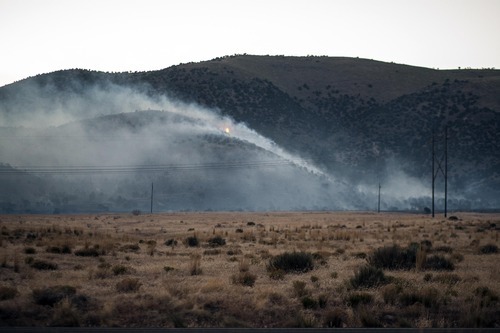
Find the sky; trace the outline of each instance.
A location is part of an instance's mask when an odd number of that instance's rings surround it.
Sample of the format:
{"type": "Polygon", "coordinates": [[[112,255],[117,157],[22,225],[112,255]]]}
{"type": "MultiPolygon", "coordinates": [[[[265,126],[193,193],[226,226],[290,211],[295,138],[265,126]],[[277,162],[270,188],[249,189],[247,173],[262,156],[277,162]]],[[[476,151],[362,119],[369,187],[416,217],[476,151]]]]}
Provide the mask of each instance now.
{"type": "Polygon", "coordinates": [[[188,62],[198,62],[232,54],[283,55],[298,56],[315,55],[358,57],[431,68],[447,69],[466,68],[500,68],[500,0],[136,0],[0,0],[0,86],[39,74],[63,69],[80,68],[111,72],[156,70],[188,62]]]}

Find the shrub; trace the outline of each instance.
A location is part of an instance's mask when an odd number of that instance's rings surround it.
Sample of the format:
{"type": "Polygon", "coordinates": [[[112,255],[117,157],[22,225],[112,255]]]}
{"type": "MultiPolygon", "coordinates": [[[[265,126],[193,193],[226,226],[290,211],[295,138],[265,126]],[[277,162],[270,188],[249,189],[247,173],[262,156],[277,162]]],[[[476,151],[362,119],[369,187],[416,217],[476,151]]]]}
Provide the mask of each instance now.
{"type": "Polygon", "coordinates": [[[28,247],[24,249],[24,253],[27,254],[34,254],[36,253],[36,249],[32,247],[28,247]]]}
{"type": "Polygon", "coordinates": [[[354,293],[350,295],[349,295],[346,301],[351,307],[356,307],[360,304],[367,304],[372,303],[374,298],[371,294],[365,293],[354,293]]]}
{"type": "Polygon", "coordinates": [[[128,267],[119,264],[114,266],[113,265],[112,270],[114,275],[120,275],[125,274],[129,271],[128,267]]]}
{"type": "Polygon", "coordinates": [[[424,269],[433,270],[454,270],[454,264],[448,259],[442,256],[436,255],[432,255],[434,256],[427,257],[423,266],[424,269]]]}
{"type": "Polygon", "coordinates": [[[386,284],[389,280],[381,269],[371,266],[363,266],[355,273],[354,277],[351,278],[350,283],[354,288],[371,288],[386,284]]]}
{"type": "Polygon", "coordinates": [[[199,241],[197,237],[195,236],[190,236],[185,239],[185,244],[190,247],[195,247],[199,246],[199,241]]]}
{"type": "Polygon", "coordinates": [[[302,304],[305,309],[316,309],[318,306],[318,302],[314,299],[308,296],[306,296],[302,298],[301,301],[302,304]]]}
{"type": "Polygon", "coordinates": [[[137,244],[126,244],[120,247],[120,251],[127,252],[138,252],[140,250],[140,246],[137,244]]]}
{"type": "Polygon", "coordinates": [[[77,256],[90,257],[98,257],[101,253],[95,248],[84,248],[74,251],[74,254],[77,256]]]}
{"type": "Polygon", "coordinates": [[[16,298],[14,297],[18,294],[18,290],[15,287],[1,286],[0,287],[0,301],[11,299],[16,298]]]}
{"type": "Polygon", "coordinates": [[[50,262],[42,260],[35,260],[31,263],[31,267],[40,270],[56,270],[58,269],[58,265],[55,263],[50,262]]]}
{"type": "Polygon", "coordinates": [[[399,269],[408,270],[415,267],[416,261],[416,257],[418,246],[416,248],[415,246],[404,249],[396,245],[379,248],[376,250],[369,256],[368,261],[369,265],[378,268],[398,270],[399,269]]]}
{"type": "Polygon", "coordinates": [[[268,267],[269,270],[281,270],[287,273],[293,272],[296,273],[303,273],[312,270],[314,267],[313,258],[311,254],[303,252],[294,252],[290,253],[286,252],[270,259],[268,267]]]}
{"type": "Polygon", "coordinates": [[[342,309],[338,307],[336,307],[330,311],[326,314],[323,322],[325,327],[332,328],[339,328],[343,327],[346,322],[347,318],[347,313],[342,309]]]}
{"type": "Polygon", "coordinates": [[[178,241],[174,239],[170,239],[166,241],[165,244],[167,246],[176,246],[178,242],[176,242],[178,241]]]}
{"type": "Polygon", "coordinates": [[[451,285],[459,283],[461,280],[460,276],[456,275],[458,274],[448,273],[444,273],[440,275],[438,275],[432,278],[432,281],[451,285]]]}
{"type": "Polygon", "coordinates": [[[46,251],[50,253],[61,254],[70,254],[71,252],[71,248],[70,246],[66,244],[67,245],[57,246],[51,246],[47,247],[46,251]]]}
{"type": "Polygon", "coordinates": [[[239,272],[239,274],[235,275],[233,275],[232,280],[234,284],[240,284],[246,286],[253,287],[257,278],[257,276],[247,271],[243,271],[245,272],[239,272]]]}
{"type": "Polygon", "coordinates": [[[125,292],[127,293],[134,292],[138,291],[141,285],[139,279],[135,278],[125,278],[117,283],[116,286],[116,290],[119,292],[125,292]]]}
{"type": "Polygon", "coordinates": [[[496,245],[492,244],[486,244],[488,245],[481,246],[479,250],[480,253],[483,254],[489,254],[498,253],[498,248],[496,245]]]}
{"type": "Polygon", "coordinates": [[[294,281],[293,284],[293,288],[294,292],[297,297],[301,297],[305,296],[309,293],[306,288],[306,283],[302,281],[294,281]]]}
{"type": "Polygon", "coordinates": [[[164,266],[164,268],[162,268],[166,271],[164,272],[169,272],[174,270],[176,269],[170,266],[164,266]]]}
{"type": "Polygon", "coordinates": [[[409,306],[414,304],[419,303],[423,304],[426,308],[435,308],[439,306],[439,292],[434,288],[428,288],[418,291],[404,292],[400,294],[399,299],[400,303],[405,306],[409,306]]]}
{"type": "Polygon", "coordinates": [[[135,216],[141,215],[141,210],[136,209],[132,211],[132,214],[135,216]]]}
{"type": "Polygon", "coordinates": [[[221,250],[219,249],[208,249],[203,252],[204,255],[217,255],[221,254],[221,250]]]}
{"type": "Polygon", "coordinates": [[[194,255],[191,257],[190,274],[193,275],[198,275],[202,274],[201,263],[201,255],[194,255]]]}
{"type": "Polygon", "coordinates": [[[220,236],[216,236],[208,240],[208,244],[213,247],[215,247],[222,246],[226,244],[226,240],[220,236]]]}
{"type": "Polygon", "coordinates": [[[434,249],[435,252],[439,252],[450,253],[453,251],[453,248],[449,246],[443,245],[441,246],[439,246],[435,248],[434,249]]]}
{"type": "Polygon", "coordinates": [[[65,285],[58,285],[56,286],[49,287],[42,289],[35,289],[33,292],[33,297],[36,304],[40,305],[44,305],[53,306],[65,298],[68,298],[76,294],[76,288],[71,286],[65,285]]]}
{"type": "Polygon", "coordinates": [[[481,307],[487,307],[493,305],[495,305],[499,300],[499,296],[493,291],[484,285],[483,287],[479,287],[474,290],[474,294],[481,299],[480,303],[481,307]]]}

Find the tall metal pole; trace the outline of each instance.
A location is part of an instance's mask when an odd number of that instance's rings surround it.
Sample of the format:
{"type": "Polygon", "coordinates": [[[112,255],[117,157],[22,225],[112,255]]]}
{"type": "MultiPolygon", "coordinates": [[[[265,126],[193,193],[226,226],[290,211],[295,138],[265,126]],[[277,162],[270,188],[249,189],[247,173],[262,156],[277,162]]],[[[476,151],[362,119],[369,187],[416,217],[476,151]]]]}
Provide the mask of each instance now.
{"type": "Polygon", "coordinates": [[[380,198],[381,186],[379,182],[378,197],[378,208],[377,212],[380,213],[380,198]]]}
{"type": "Polygon", "coordinates": [[[445,193],[444,212],[444,217],[447,217],[447,182],[448,162],[448,151],[447,132],[447,127],[445,127],[445,169],[444,173],[445,183],[445,193]]]}
{"type": "Polygon", "coordinates": [[[153,211],[153,183],[152,181],[151,188],[151,197],[150,212],[152,215],[153,211]]]}
{"type": "Polygon", "coordinates": [[[434,198],[435,179],[435,150],[434,143],[435,145],[434,138],[434,131],[432,134],[432,215],[433,219],[435,215],[434,198]]]}

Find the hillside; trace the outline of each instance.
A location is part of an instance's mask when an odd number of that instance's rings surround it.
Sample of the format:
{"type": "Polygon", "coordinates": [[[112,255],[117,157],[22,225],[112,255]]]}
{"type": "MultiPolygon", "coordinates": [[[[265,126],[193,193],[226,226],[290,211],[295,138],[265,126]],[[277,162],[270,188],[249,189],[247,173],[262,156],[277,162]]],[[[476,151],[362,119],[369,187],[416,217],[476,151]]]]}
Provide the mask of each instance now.
{"type": "MultiPolygon", "coordinates": [[[[450,203],[456,209],[500,208],[500,71],[491,69],[438,70],[355,58],[262,56],[240,55],[220,58],[205,62],[184,64],[157,71],[130,73],[105,73],[82,70],[67,70],[37,76],[0,88],[0,125],[11,127],[39,125],[48,126],[60,125],[72,121],[140,110],[178,108],[176,100],[210,110],[221,117],[229,117],[237,124],[241,123],[293,154],[309,161],[358,193],[356,204],[347,208],[364,209],[372,207],[373,196],[380,181],[386,198],[386,208],[419,209],[429,204],[432,136],[434,132],[438,158],[443,154],[445,127],[448,133],[450,203]]],[[[99,132],[107,133],[107,123],[94,123],[99,132]]],[[[3,154],[0,162],[16,165],[3,154]]],[[[441,175],[437,180],[440,192],[443,188],[441,175]]]]}

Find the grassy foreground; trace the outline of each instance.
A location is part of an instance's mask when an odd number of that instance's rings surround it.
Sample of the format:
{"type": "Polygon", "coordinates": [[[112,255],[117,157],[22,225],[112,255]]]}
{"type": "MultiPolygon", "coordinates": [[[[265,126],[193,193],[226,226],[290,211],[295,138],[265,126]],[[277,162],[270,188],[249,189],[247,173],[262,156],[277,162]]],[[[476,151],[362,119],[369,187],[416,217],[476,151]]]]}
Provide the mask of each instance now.
{"type": "Polygon", "coordinates": [[[457,213],[449,219],[421,215],[336,212],[223,213],[119,214],[91,215],[0,215],[0,326],[106,326],[129,327],[500,327],[500,255],[498,251],[500,228],[500,214],[457,213]]]}

